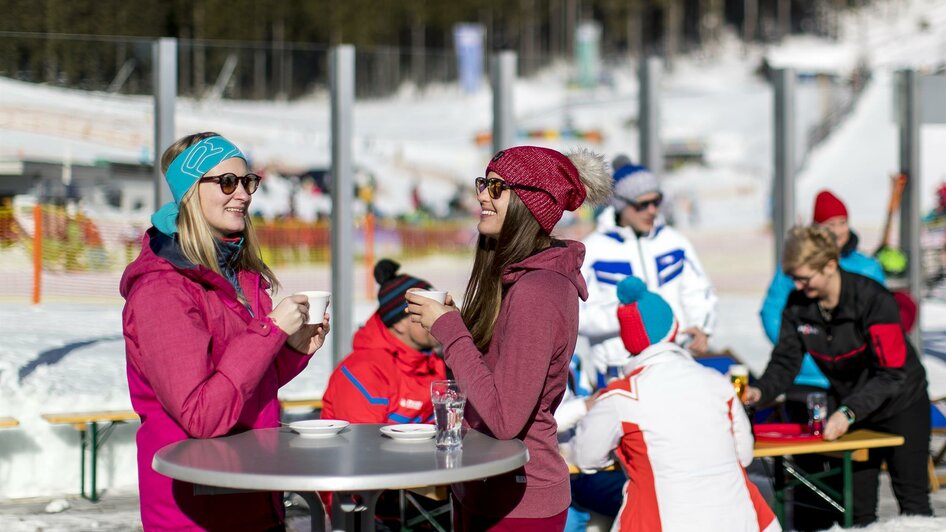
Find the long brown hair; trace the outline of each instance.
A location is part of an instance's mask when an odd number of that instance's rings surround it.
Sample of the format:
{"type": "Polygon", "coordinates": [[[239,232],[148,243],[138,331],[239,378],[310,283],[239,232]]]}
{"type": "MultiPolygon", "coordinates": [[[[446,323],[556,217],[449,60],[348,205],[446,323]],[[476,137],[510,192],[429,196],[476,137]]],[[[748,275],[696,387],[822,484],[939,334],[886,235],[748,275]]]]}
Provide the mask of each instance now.
{"type": "Polygon", "coordinates": [[[499,313],[503,295],[501,276],[504,269],[551,245],[552,238],[545,232],[514,191],[509,191],[510,199],[503,226],[497,239],[480,234],[469,283],[465,291],[461,317],[470,331],[475,344],[480,351],[485,352],[488,348],[499,313]]]}
{"type": "MultiPolygon", "coordinates": [[[[209,224],[202,214],[198,190],[200,182],[196,182],[182,197],[179,207],[178,226],[178,240],[183,254],[191,262],[208,268],[223,276],[218,263],[216,240],[209,224]]],[[[280,285],[274,273],[262,260],[260,244],[248,212],[244,216],[245,228],[243,232],[243,247],[235,266],[237,271],[245,270],[259,273],[270,284],[273,295],[277,292],[280,285]]],[[[166,173],[169,166],[177,156],[189,147],[203,139],[220,135],[213,132],[203,132],[186,136],[173,143],[162,155],[162,171],[166,173]]]]}

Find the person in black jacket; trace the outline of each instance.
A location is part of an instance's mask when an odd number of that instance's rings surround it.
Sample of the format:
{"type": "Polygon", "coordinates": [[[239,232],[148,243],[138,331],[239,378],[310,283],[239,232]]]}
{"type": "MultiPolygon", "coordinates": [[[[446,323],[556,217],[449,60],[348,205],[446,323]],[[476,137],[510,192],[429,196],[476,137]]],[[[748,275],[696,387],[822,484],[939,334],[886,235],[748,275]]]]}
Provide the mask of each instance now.
{"type": "Polygon", "coordinates": [[[930,415],[926,375],[914,347],[903,332],[896,300],[882,285],[866,277],[841,270],[838,265],[838,250],[834,237],[827,229],[816,227],[795,227],[790,231],[783,249],[782,269],[793,280],[795,289],[790,295],[783,313],[779,338],[765,372],[755,385],[747,388],[745,404],[769,403],[786,390],[798,372],[805,352],[809,352],[830,382],[829,403],[839,407],[829,416],[824,429],[824,439],[833,441],[852,429],[869,429],[904,436],[905,444],[899,447],[872,449],[866,462],[854,463],[854,524],[860,526],[876,521],[878,475],[882,463],[886,462],[902,514],[932,515],[928,491],[927,465],[930,434],[930,415]]]}

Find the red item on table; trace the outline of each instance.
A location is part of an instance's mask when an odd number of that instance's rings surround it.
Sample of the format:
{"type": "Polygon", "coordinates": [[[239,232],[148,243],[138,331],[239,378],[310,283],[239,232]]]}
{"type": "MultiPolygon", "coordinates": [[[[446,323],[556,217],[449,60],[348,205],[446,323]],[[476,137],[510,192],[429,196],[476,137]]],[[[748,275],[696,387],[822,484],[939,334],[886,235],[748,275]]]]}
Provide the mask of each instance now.
{"type": "Polygon", "coordinates": [[[753,432],[757,442],[793,443],[798,442],[808,442],[823,441],[823,436],[810,433],[806,424],[780,423],[773,423],[771,424],[757,424],[753,426],[753,432]]]}

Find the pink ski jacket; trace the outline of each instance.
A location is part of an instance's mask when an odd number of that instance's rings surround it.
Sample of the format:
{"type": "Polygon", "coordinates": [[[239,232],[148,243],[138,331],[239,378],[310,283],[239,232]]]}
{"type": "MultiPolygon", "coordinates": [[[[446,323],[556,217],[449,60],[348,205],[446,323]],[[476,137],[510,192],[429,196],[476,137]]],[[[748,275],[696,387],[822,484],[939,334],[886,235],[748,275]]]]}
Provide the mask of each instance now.
{"type": "Polygon", "coordinates": [[[287,335],[266,316],[273,309],[266,282],[256,272],[240,272],[237,277],[252,313],[238,300],[235,289],[224,277],[208,269],[187,262],[175,241],[153,228],[144,236],[140,256],[125,269],[119,289],[126,302],[123,313],[128,385],[132,404],[142,423],[137,433],[139,489],[144,530],[265,530],[282,524],[284,517],[281,494],[264,492],[217,495],[195,495],[194,485],[165,477],[152,469],[153,455],[164,446],[189,438],[209,438],[280,425],[277,390],[303,370],[311,357],[285,346],[287,335]]]}

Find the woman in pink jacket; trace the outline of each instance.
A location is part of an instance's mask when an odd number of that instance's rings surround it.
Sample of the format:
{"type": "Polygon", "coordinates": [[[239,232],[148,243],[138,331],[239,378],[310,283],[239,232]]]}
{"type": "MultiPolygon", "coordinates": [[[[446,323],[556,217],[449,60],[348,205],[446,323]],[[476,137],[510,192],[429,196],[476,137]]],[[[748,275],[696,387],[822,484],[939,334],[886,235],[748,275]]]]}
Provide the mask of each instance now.
{"type": "Polygon", "coordinates": [[[461,504],[457,520],[457,530],[484,530],[551,531],[563,529],[570,498],[568,469],[558,450],[554,413],[565,391],[567,370],[577,339],[579,298],[587,298],[587,289],[579,270],[585,253],[582,243],[555,239],[550,234],[565,210],[573,211],[588,199],[590,203],[602,203],[610,193],[610,177],[602,157],[583,150],[568,156],[547,148],[521,146],[498,152],[486,167],[486,176],[475,180],[482,213],[477,228],[480,234],[472,273],[460,313],[449,299],[446,305],[408,293],[409,311],[443,345],[445,361],[469,399],[464,415],[469,426],[500,439],[520,439],[528,446],[529,462],[519,471],[452,487],[461,504]]]}
{"type": "Polygon", "coordinates": [[[329,331],[328,313],[318,325],[306,325],[309,304],[305,296],[289,296],[273,308],[268,289],[279,287],[274,275],[261,259],[259,245],[247,212],[260,177],[247,171],[246,159],[237,147],[216,133],[199,133],[177,140],[162,156],[162,167],[174,199],[152,215],[153,227],[144,235],[140,256],[125,269],[120,288],[126,303],[122,314],[131,401],[142,422],[137,434],[139,486],[142,522],[145,530],[283,530],[284,513],[280,493],[250,493],[219,495],[196,495],[193,485],[157,474],[150,465],[156,451],[171,443],[190,438],[208,438],[279,425],[278,388],[302,371],[329,331]]]}

